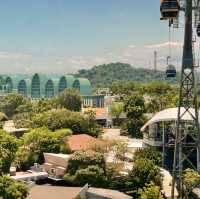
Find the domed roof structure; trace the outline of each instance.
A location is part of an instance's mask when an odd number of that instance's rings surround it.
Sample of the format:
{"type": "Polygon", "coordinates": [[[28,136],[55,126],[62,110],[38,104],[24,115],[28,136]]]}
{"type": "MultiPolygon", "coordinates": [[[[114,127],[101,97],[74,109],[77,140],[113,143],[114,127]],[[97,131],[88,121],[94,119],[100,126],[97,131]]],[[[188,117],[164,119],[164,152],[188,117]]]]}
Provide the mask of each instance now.
{"type": "MultiPolygon", "coordinates": [[[[167,121],[176,121],[178,116],[178,109],[177,107],[175,108],[171,108],[163,110],[155,114],[141,129],[142,132],[144,132],[146,128],[150,125],[158,122],[167,121]]],[[[193,120],[192,116],[193,115],[195,114],[195,110],[193,109],[189,109],[190,113],[191,111],[191,115],[192,114],[191,116],[187,111],[185,114],[182,118],[183,121],[191,121],[193,120]]],[[[185,108],[183,107],[181,107],[181,114],[185,112],[185,108]]]]}

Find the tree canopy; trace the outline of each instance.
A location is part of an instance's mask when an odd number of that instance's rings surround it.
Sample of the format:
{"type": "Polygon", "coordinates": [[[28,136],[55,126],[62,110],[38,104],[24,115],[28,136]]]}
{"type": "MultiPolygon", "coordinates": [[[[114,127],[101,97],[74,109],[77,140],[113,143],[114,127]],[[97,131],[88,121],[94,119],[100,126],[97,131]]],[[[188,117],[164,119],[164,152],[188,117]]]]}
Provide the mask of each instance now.
{"type": "Polygon", "coordinates": [[[5,199],[26,199],[28,195],[28,185],[23,182],[19,182],[5,175],[0,177],[0,196],[4,197],[2,198],[5,199]]]}
{"type": "Polygon", "coordinates": [[[24,135],[21,139],[21,146],[17,152],[17,156],[16,161],[17,166],[23,168],[28,168],[34,164],[36,162],[41,164],[44,160],[43,155],[44,152],[53,153],[67,153],[69,152],[69,148],[67,146],[66,142],[67,136],[71,135],[71,131],[69,130],[65,130],[53,132],[49,131],[48,129],[43,127],[44,128],[37,128],[32,130],[28,133],[24,134],[24,135]]]}
{"type": "Polygon", "coordinates": [[[0,167],[0,175],[9,173],[10,168],[11,164],[14,160],[16,155],[16,152],[18,148],[18,143],[17,139],[13,136],[9,134],[8,133],[1,130],[0,133],[0,167]]]}
{"type": "Polygon", "coordinates": [[[73,89],[69,88],[70,89],[66,89],[58,95],[57,100],[58,105],[62,107],[63,108],[65,108],[72,111],[80,111],[81,109],[81,105],[82,101],[80,93],[77,89],[73,89]]]}
{"type": "MultiPolygon", "coordinates": [[[[109,86],[115,81],[121,81],[125,80],[126,81],[147,82],[155,80],[162,81],[166,81],[165,78],[165,73],[161,71],[156,71],[148,69],[132,67],[130,64],[120,63],[109,63],[111,64],[106,64],[95,66],[91,69],[85,70],[86,69],[81,70],[80,69],[77,75],[79,77],[81,77],[88,78],[91,82],[94,87],[101,87],[101,86],[105,87],[109,86]]],[[[175,82],[178,80],[174,79],[176,80],[170,80],[171,82],[175,82]]]]}

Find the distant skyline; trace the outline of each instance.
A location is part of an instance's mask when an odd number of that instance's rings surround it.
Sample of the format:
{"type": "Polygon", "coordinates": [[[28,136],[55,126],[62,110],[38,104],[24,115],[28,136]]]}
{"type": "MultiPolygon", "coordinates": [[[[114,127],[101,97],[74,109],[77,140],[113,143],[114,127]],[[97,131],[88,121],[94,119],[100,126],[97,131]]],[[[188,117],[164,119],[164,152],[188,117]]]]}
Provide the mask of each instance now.
{"type": "MultiPolygon", "coordinates": [[[[0,73],[32,73],[36,72],[47,73],[72,73],[84,68],[86,69],[99,64],[114,62],[123,62],[128,63],[136,67],[144,67],[148,68],[153,67],[153,51],[158,50],[158,68],[164,70],[168,53],[168,24],[159,20],[160,16],[159,5],[160,7],[160,0],[155,0],[151,1],[143,0],[138,1],[134,0],[41,0],[21,0],[19,1],[8,0],[1,1],[0,8],[0,73]]],[[[183,28],[177,30],[172,30],[172,51],[173,55],[172,59],[174,64],[180,65],[182,50],[183,28]]]]}

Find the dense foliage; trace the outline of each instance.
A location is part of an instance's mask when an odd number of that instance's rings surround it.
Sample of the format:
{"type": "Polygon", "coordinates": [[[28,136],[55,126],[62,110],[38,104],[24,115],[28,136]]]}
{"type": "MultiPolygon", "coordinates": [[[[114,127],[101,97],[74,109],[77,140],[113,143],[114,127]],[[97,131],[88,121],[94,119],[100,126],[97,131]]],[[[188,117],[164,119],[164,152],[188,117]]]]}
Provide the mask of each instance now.
{"type": "Polygon", "coordinates": [[[154,113],[162,110],[167,108],[176,107],[178,104],[178,88],[175,86],[173,86],[165,82],[151,82],[147,84],[146,84],[143,89],[146,96],[148,96],[147,105],[147,109],[149,113],[154,113]]]}
{"type": "Polygon", "coordinates": [[[142,95],[134,94],[131,95],[126,97],[124,101],[124,110],[127,114],[128,121],[126,127],[129,133],[130,134],[134,137],[137,138],[141,138],[142,136],[141,132],[140,134],[140,129],[143,125],[145,123],[145,119],[144,114],[146,111],[145,103],[144,99],[142,95]]]}
{"type": "Polygon", "coordinates": [[[138,198],[143,199],[164,199],[164,198],[161,193],[160,187],[155,185],[152,183],[149,184],[145,187],[144,188],[139,190],[140,197],[138,198]]]}
{"type": "Polygon", "coordinates": [[[113,104],[112,102],[111,109],[111,114],[112,116],[115,120],[116,125],[119,125],[120,121],[119,123],[119,119],[124,110],[124,104],[121,102],[114,102],[113,104]]]}
{"type": "Polygon", "coordinates": [[[185,191],[185,197],[186,199],[191,198],[193,197],[189,194],[192,194],[192,190],[196,187],[199,186],[200,182],[200,174],[198,172],[191,169],[187,169],[184,171],[183,178],[183,182],[185,186],[184,185],[185,191]]]}
{"type": "Polygon", "coordinates": [[[98,166],[92,165],[85,168],[81,168],[76,171],[75,175],[72,175],[66,174],[65,177],[64,177],[67,182],[69,182],[74,185],[78,186],[82,186],[88,183],[92,186],[103,187],[105,183],[105,174],[103,169],[98,166]]]}
{"type": "Polygon", "coordinates": [[[101,128],[96,128],[96,123],[93,119],[92,121],[90,116],[85,116],[78,112],[73,112],[66,109],[52,109],[52,110],[45,112],[37,114],[31,118],[33,122],[35,127],[40,127],[44,126],[48,128],[53,131],[57,129],[68,128],[72,130],[74,134],[79,134],[83,133],[92,135],[93,136],[99,136],[97,135],[101,132],[101,128]],[[94,129],[92,128],[95,128],[96,131],[94,131],[94,129]]]}
{"type": "Polygon", "coordinates": [[[17,139],[13,136],[9,134],[8,133],[1,130],[0,133],[0,167],[0,175],[9,173],[10,167],[12,162],[14,161],[17,149],[18,149],[18,144],[17,139]]]}
{"type": "Polygon", "coordinates": [[[4,198],[2,199],[23,199],[27,198],[28,194],[28,186],[23,182],[19,182],[7,176],[1,176],[0,179],[0,196],[4,198]]]}
{"type": "Polygon", "coordinates": [[[130,175],[133,180],[135,183],[136,187],[141,188],[145,186],[147,182],[147,184],[153,182],[157,185],[160,186],[161,184],[161,179],[159,167],[155,165],[153,161],[148,159],[142,158],[138,158],[140,159],[135,160],[132,171],[131,171],[130,175]]]}
{"type": "Polygon", "coordinates": [[[18,151],[17,154],[16,162],[17,166],[22,168],[24,169],[28,168],[34,164],[36,162],[41,164],[44,160],[43,158],[43,154],[44,152],[55,153],[67,153],[69,152],[69,148],[67,147],[66,140],[67,136],[71,135],[71,131],[69,130],[65,130],[53,132],[51,132],[46,128],[37,128],[39,129],[34,129],[24,135],[21,139],[21,146],[18,151]]]}
{"type": "Polygon", "coordinates": [[[79,152],[75,152],[72,157],[69,161],[68,168],[68,172],[71,174],[75,174],[77,170],[81,169],[86,168],[93,165],[97,166],[105,170],[105,162],[103,154],[97,152],[93,152],[77,151],[79,152]]]}
{"type": "Polygon", "coordinates": [[[69,161],[68,170],[67,168],[67,173],[64,178],[66,182],[70,183],[77,186],[82,186],[87,183],[88,183],[93,186],[98,186],[103,187],[105,183],[105,178],[106,174],[105,169],[106,169],[106,165],[103,154],[96,152],[90,152],[78,151],[80,152],[75,152],[72,157],[69,161]]]}
{"type": "MultiPolygon", "coordinates": [[[[153,80],[164,81],[165,81],[165,73],[160,71],[155,72],[154,70],[145,69],[141,68],[135,68],[128,64],[120,63],[112,63],[108,64],[105,64],[97,66],[95,66],[91,69],[87,70],[84,69],[79,71],[77,75],[79,77],[83,77],[88,78],[91,82],[93,86],[97,87],[104,86],[102,87],[109,86],[114,81],[123,80],[127,81],[148,82],[153,80]]],[[[171,81],[175,81],[177,80],[173,80],[171,81]]]]}
{"type": "Polygon", "coordinates": [[[116,81],[111,84],[110,89],[113,94],[119,96],[123,101],[123,98],[132,94],[138,93],[141,94],[143,93],[143,84],[141,83],[136,82],[132,81],[127,81],[123,80],[125,81],[116,81]]]}
{"type": "Polygon", "coordinates": [[[80,94],[80,92],[76,89],[66,89],[58,95],[57,100],[57,104],[63,108],[65,108],[72,111],[79,111],[81,110],[81,106],[82,100],[80,94]]]}
{"type": "MultiPolygon", "coordinates": [[[[4,113],[9,117],[13,116],[14,114],[18,113],[24,104],[28,104],[28,100],[21,95],[15,94],[10,94],[12,95],[8,95],[1,99],[0,104],[0,111],[4,113]]],[[[28,107],[26,106],[25,108],[27,112],[28,107]]]]}
{"type": "Polygon", "coordinates": [[[138,149],[134,154],[133,160],[136,160],[140,158],[148,159],[153,161],[156,165],[161,166],[162,162],[162,156],[161,152],[156,149],[152,147],[148,147],[143,149],[138,149]]]}

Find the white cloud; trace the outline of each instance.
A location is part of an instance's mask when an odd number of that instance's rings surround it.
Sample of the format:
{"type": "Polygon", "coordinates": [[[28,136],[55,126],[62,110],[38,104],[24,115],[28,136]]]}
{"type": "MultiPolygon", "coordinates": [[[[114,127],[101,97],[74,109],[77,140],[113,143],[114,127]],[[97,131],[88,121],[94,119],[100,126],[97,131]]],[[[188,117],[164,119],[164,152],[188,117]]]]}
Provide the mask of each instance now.
{"type": "Polygon", "coordinates": [[[183,44],[179,42],[166,42],[162,43],[149,45],[145,45],[146,48],[152,48],[150,49],[155,48],[168,48],[170,46],[173,48],[179,48],[183,46],[183,44]]]}
{"type": "Polygon", "coordinates": [[[32,58],[32,55],[31,54],[21,53],[16,53],[4,52],[0,52],[0,60],[7,60],[5,59],[10,60],[27,60],[32,58]]]}
{"type": "Polygon", "coordinates": [[[130,48],[135,48],[137,46],[132,44],[131,44],[127,47],[130,48]]]}
{"type": "MultiPolygon", "coordinates": [[[[64,56],[54,55],[56,56],[45,55],[32,55],[25,53],[16,53],[0,52],[0,73],[32,73],[36,72],[47,73],[73,73],[81,69],[88,69],[96,65],[104,64],[114,62],[123,62],[128,63],[136,67],[140,67],[153,68],[153,58],[154,50],[157,50],[158,54],[158,69],[164,70],[166,66],[166,58],[169,54],[168,53],[168,48],[169,42],[165,42],[158,44],[136,46],[132,44],[126,46],[128,47],[121,49],[115,49],[110,52],[105,53],[100,55],[99,54],[95,55],[87,56],[80,55],[68,56],[69,55],[64,56]]],[[[176,65],[180,65],[182,53],[182,49],[180,48],[183,44],[176,42],[172,42],[171,45],[173,46],[172,51],[172,62],[176,65]]]]}

